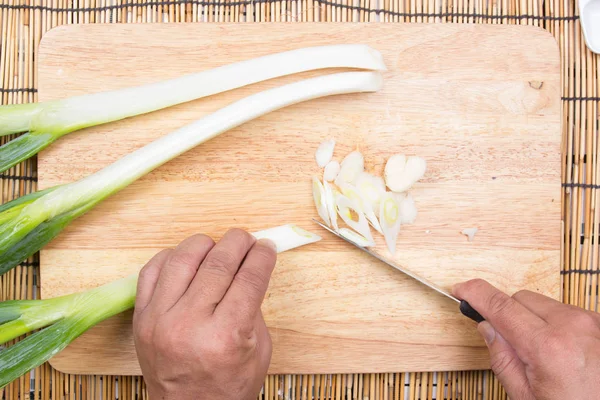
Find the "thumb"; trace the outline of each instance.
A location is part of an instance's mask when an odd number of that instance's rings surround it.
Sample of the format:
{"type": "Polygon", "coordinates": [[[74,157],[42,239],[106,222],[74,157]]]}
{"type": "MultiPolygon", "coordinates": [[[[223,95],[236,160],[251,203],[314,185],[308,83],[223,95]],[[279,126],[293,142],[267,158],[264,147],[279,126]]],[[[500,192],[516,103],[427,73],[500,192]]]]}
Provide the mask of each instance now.
{"type": "Polygon", "coordinates": [[[483,321],[478,326],[479,333],[483,336],[490,353],[491,368],[506,391],[511,400],[536,400],[531,390],[525,370],[525,366],[512,347],[493,327],[488,321],[483,321]]]}

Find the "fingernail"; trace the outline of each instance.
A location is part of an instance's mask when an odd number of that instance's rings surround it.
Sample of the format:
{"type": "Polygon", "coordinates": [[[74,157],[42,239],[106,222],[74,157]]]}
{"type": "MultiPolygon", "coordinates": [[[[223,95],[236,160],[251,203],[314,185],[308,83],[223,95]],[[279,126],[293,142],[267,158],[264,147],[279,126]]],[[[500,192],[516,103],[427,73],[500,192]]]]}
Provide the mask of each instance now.
{"type": "Polygon", "coordinates": [[[264,246],[269,247],[275,251],[277,251],[277,249],[276,245],[272,240],[268,239],[261,239],[257,242],[264,246]]]}
{"type": "Polygon", "coordinates": [[[485,344],[489,346],[492,344],[496,337],[496,332],[492,325],[487,321],[481,321],[483,322],[479,323],[477,328],[479,332],[483,337],[485,342],[487,343],[485,344]]]}

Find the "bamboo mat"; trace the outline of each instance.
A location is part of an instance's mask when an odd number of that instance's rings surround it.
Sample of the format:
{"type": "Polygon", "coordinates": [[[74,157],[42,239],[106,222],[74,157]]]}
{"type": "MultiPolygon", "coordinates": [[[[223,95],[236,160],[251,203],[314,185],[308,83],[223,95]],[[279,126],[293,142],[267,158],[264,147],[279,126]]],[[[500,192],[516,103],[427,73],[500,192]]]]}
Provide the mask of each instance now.
{"type": "MultiPolygon", "coordinates": [[[[3,104],[37,102],[37,48],[44,33],[57,25],[87,23],[131,23],[308,21],[401,23],[414,22],[449,23],[527,24],[539,26],[551,32],[557,40],[562,56],[563,155],[562,178],[563,186],[562,209],[563,231],[562,271],[562,298],[564,302],[598,311],[598,290],[600,246],[600,199],[598,195],[600,166],[598,142],[600,72],[598,66],[600,59],[586,48],[582,37],[576,1],[508,0],[217,0],[158,1],[131,0],[0,0],[0,93],[3,104]]],[[[455,372],[370,374],[332,375],[267,376],[260,399],[506,399],[506,394],[489,371],[455,372]]],[[[147,395],[142,377],[82,376],[59,373],[46,364],[9,385],[3,391],[3,399],[146,399],[147,395]]],[[[39,296],[38,260],[34,257],[0,278],[0,300],[34,298],[39,296]]],[[[37,169],[35,160],[29,160],[0,175],[1,203],[36,190],[37,169]]],[[[2,144],[13,137],[0,139],[2,144]]]]}

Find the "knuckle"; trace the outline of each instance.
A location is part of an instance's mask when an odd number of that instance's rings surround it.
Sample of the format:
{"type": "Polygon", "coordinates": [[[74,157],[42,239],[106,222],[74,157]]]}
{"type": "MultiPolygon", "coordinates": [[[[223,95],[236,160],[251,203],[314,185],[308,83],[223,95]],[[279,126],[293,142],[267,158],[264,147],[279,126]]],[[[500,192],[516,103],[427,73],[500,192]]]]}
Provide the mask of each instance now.
{"type": "Polygon", "coordinates": [[[570,315],[568,319],[568,325],[574,326],[576,330],[583,331],[590,331],[597,330],[599,327],[597,316],[589,312],[582,310],[577,310],[570,315]]]}
{"type": "Polygon", "coordinates": [[[236,269],[238,267],[235,256],[231,252],[223,250],[214,250],[207,258],[203,267],[213,273],[221,275],[229,275],[231,271],[236,269]]]}
{"type": "Polygon", "coordinates": [[[275,264],[276,258],[276,251],[272,248],[268,246],[262,245],[258,245],[253,248],[252,252],[254,253],[258,263],[263,264],[275,264]]]}
{"type": "Polygon", "coordinates": [[[512,307],[514,300],[503,292],[497,291],[490,296],[488,300],[488,309],[490,314],[498,316],[505,313],[512,307]]]}
{"type": "Polygon", "coordinates": [[[174,266],[179,267],[188,267],[190,266],[197,267],[197,257],[193,253],[185,251],[175,251],[171,256],[169,263],[174,266]]]}
{"type": "Polygon", "coordinates": [[[238,273],[237,277],[244,288],[249,292],[260,292],[264,288],[268,286],[268,278],[254,269],[248,268],[238,273]]]}
{"type": "Polygon", "coordinates": [[[143,323],[134,324],[134,336],[137,342],[144,346],[148,346],[152,344],[154,336],[154,331],[151,325],[143,323]]]}
{"type": "Polygon", "coordinates": [[[509,373],[517,367],[517,360],[509,350],[504,350],[495,354],[491,359],[491,368],[494,373],[499,376],[509,373]]]}

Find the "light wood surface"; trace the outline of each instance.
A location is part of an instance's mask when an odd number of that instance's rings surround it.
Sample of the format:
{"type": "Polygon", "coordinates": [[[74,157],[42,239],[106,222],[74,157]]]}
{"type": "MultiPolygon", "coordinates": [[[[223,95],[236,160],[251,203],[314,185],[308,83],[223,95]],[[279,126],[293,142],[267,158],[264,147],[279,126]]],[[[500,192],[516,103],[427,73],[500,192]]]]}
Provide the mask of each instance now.
{"type": "MultiPolygon", "coordinates": [[[[40,48],[39,101],[151,82],[264,54],[310,45],[356,42],[368,43],[382,51],[389,69],[382,92],[325,98],[283,109],[232,130],[162,166],[75,222],[41,253],[42,297],[47,298],[97,286],[139,269],[154,253],[200,231],[217,239],[233,225],[254,231],[291,221],[323,235],[323,242],[281,255],[262,309],[275,342],[270,373],[324,373],[455,370],[488,368],[487,352],[471,321],[461,316],[455,304],[383,265],[366,257],[314,226],[310,176],[320,171],[313,160],[316,147],[326,137],[337,138],[335,158],[340,159],[357,146],[365,155],[368,170],[381,173],[386,158],[397,152],[420,155],[428,160],[428,173],[413,191],[419,211],[417,222],[401,231],[397,261],[444,287],[469,278],[483,277],[509,293],[525,288],[559,298],[560,216],[560,87],[558,50],[554,39],[542,30],[525,26],[421,25],[340,25],[300,24],[291,29],[282,25],[98,25],[61,27],[44,35],[40,48]],[[474,225],[480,229],[472,243],[459,231],[474,225]]],[[[39,189],[75,180],[93,172],[154,139],[250,93],[301,78],[296,76],[266,82],[143,116],[71,134],[42,153],[39,160],[39,189]]],[[[139,374],[131,333],[129,312],[94,327],[51,361],[59,371],[100,374],[139,374]]]]}

